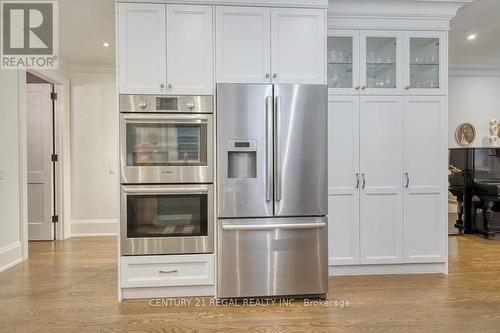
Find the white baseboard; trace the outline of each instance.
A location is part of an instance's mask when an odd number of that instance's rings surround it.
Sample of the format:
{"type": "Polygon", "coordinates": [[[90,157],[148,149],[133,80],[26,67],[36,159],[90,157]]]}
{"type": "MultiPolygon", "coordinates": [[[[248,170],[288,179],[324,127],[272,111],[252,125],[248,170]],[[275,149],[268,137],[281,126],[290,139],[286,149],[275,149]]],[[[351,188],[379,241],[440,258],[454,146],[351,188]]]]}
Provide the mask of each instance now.
{"type": "Polygon", "coordinates": [[[119,227],[117,219],[92,219],[88,220],[74,219],[71,223],[71,237],[98,237],[117,236],[119,227]]]}
{"type": "Polygon", "coordinates": [[[183,286],[161,287],[133,288],[121,288],[121,299],[125,300],[126,299],[161,298],[180,297],[200,297],[215,296],[215,289],[214,285],[209,285],[205,286],[183,286]]]}
{"type": "Polygon", "coordinates": [[[22,262],[23,261],[22,248],[21,241],[17,241],[0,248],[0,273],[5,271],[22,262]]]}
{"type": "Polygon", "coordinates": [[[399,274],[434,274],[436,273],[447,274],[447,262],[437,262],[435,263],[422,263],[400,264],[382,264],[360,265],[329,266],[329,276],[343,276],[366,275],[376,275],[399,274]]]}

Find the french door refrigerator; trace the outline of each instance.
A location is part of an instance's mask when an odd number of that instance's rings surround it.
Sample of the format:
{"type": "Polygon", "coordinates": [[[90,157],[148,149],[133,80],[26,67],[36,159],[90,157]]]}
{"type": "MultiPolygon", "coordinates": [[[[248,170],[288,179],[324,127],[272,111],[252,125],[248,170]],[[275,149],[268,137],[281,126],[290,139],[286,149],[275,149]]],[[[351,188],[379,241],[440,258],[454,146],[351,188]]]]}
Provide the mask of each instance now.
{"type": "Polygon", "coordinates": [[[325,297],[328,289],[327,174],[327,86],[321,85],[217,84],[218,226],[218,298],[237,297],[310,295],[325,297]]]}

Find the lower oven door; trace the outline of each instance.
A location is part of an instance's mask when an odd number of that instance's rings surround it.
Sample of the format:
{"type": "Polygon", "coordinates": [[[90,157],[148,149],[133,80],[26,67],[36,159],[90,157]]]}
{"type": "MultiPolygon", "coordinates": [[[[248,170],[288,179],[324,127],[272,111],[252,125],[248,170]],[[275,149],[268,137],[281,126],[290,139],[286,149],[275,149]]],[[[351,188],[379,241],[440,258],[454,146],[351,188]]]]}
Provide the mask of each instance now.
{"type": "Polygon", "coordinates": [[[236,219],[218,220],[218,297],[224,298],[233,297],[284,296],[297,295],[325,295],[328,291],[328,280],[327,217],[296,217],[292,218],[236,219]]]}
{"type": "Polygon", "coordinates": [[[213,179],[213,147],[212,143],[213,115],[209,114],[139,114],[121,113],[120,118],[120,134],[121,180],[122,184],[167,183],[211,183],[213,179]]]}
{"type": "Polygon", "coordinates": [[[154,185],[146,186],[130,185],[121,187],[121,223],[120,227],[121,249],[121,255],[148,255],[171,254],[204,253],[212,253],[214,237],[213,214],[213,185],[154,185]]]}

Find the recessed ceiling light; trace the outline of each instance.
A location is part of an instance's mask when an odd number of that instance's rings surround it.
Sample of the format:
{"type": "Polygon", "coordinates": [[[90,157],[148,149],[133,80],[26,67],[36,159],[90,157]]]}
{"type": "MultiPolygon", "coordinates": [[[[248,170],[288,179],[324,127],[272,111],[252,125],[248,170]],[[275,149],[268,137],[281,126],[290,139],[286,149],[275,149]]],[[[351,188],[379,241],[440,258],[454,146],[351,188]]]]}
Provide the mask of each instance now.
{"type": "Polygon", "coordinates": [[[104,47],[108,47],[111,45],[107,42],[103,42],[102,44],[104,47]]]}
{"type": "Polygon", "coordinates": [[[471,41],[475,39],[476,39],[477,35],[476,37],[476,34],[471,34],[467,36],[467,40],[471,41]]]}

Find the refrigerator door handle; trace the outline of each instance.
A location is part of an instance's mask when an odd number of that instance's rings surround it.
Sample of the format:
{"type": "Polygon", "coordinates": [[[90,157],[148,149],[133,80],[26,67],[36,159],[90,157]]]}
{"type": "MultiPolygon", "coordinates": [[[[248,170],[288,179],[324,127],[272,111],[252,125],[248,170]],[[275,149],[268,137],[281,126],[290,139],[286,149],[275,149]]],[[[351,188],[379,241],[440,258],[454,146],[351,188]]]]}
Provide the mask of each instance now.
{"type": "Polygon", "coordinates": [[[281,124],[282,100],[282,96],[275,96],[275,108],[274,112],[275,112],[274,118],[275,126],[275,144],[274,148],[275,152],[275,162],[276,166],[275,181],[276,185],[275,189],[276,197],[276,201],[281,201],[282,197],[282,174],[280,156],[280,146],[281,124]]]}
{"type": "Polygon", "coordinates": [[[266,176],[266,201],[272,201],[272,190],[273,186],[272,182],[273,164],[273,150],[272,152],[273,137],[272,104],[272,96],[267,96],[266,99],[266,172],[265,170],[266,176]]]}
{"type": "Polygon", "coordinates": [[[283,224],[285,223],[267,224],[228,224],[224,223],[222,226],[222,229],[227,231],[234,230],[263,230],[286,229],[313,229],[326,227],[326,222],[315,222],[313,223],[291,223],[283,224]]]}

